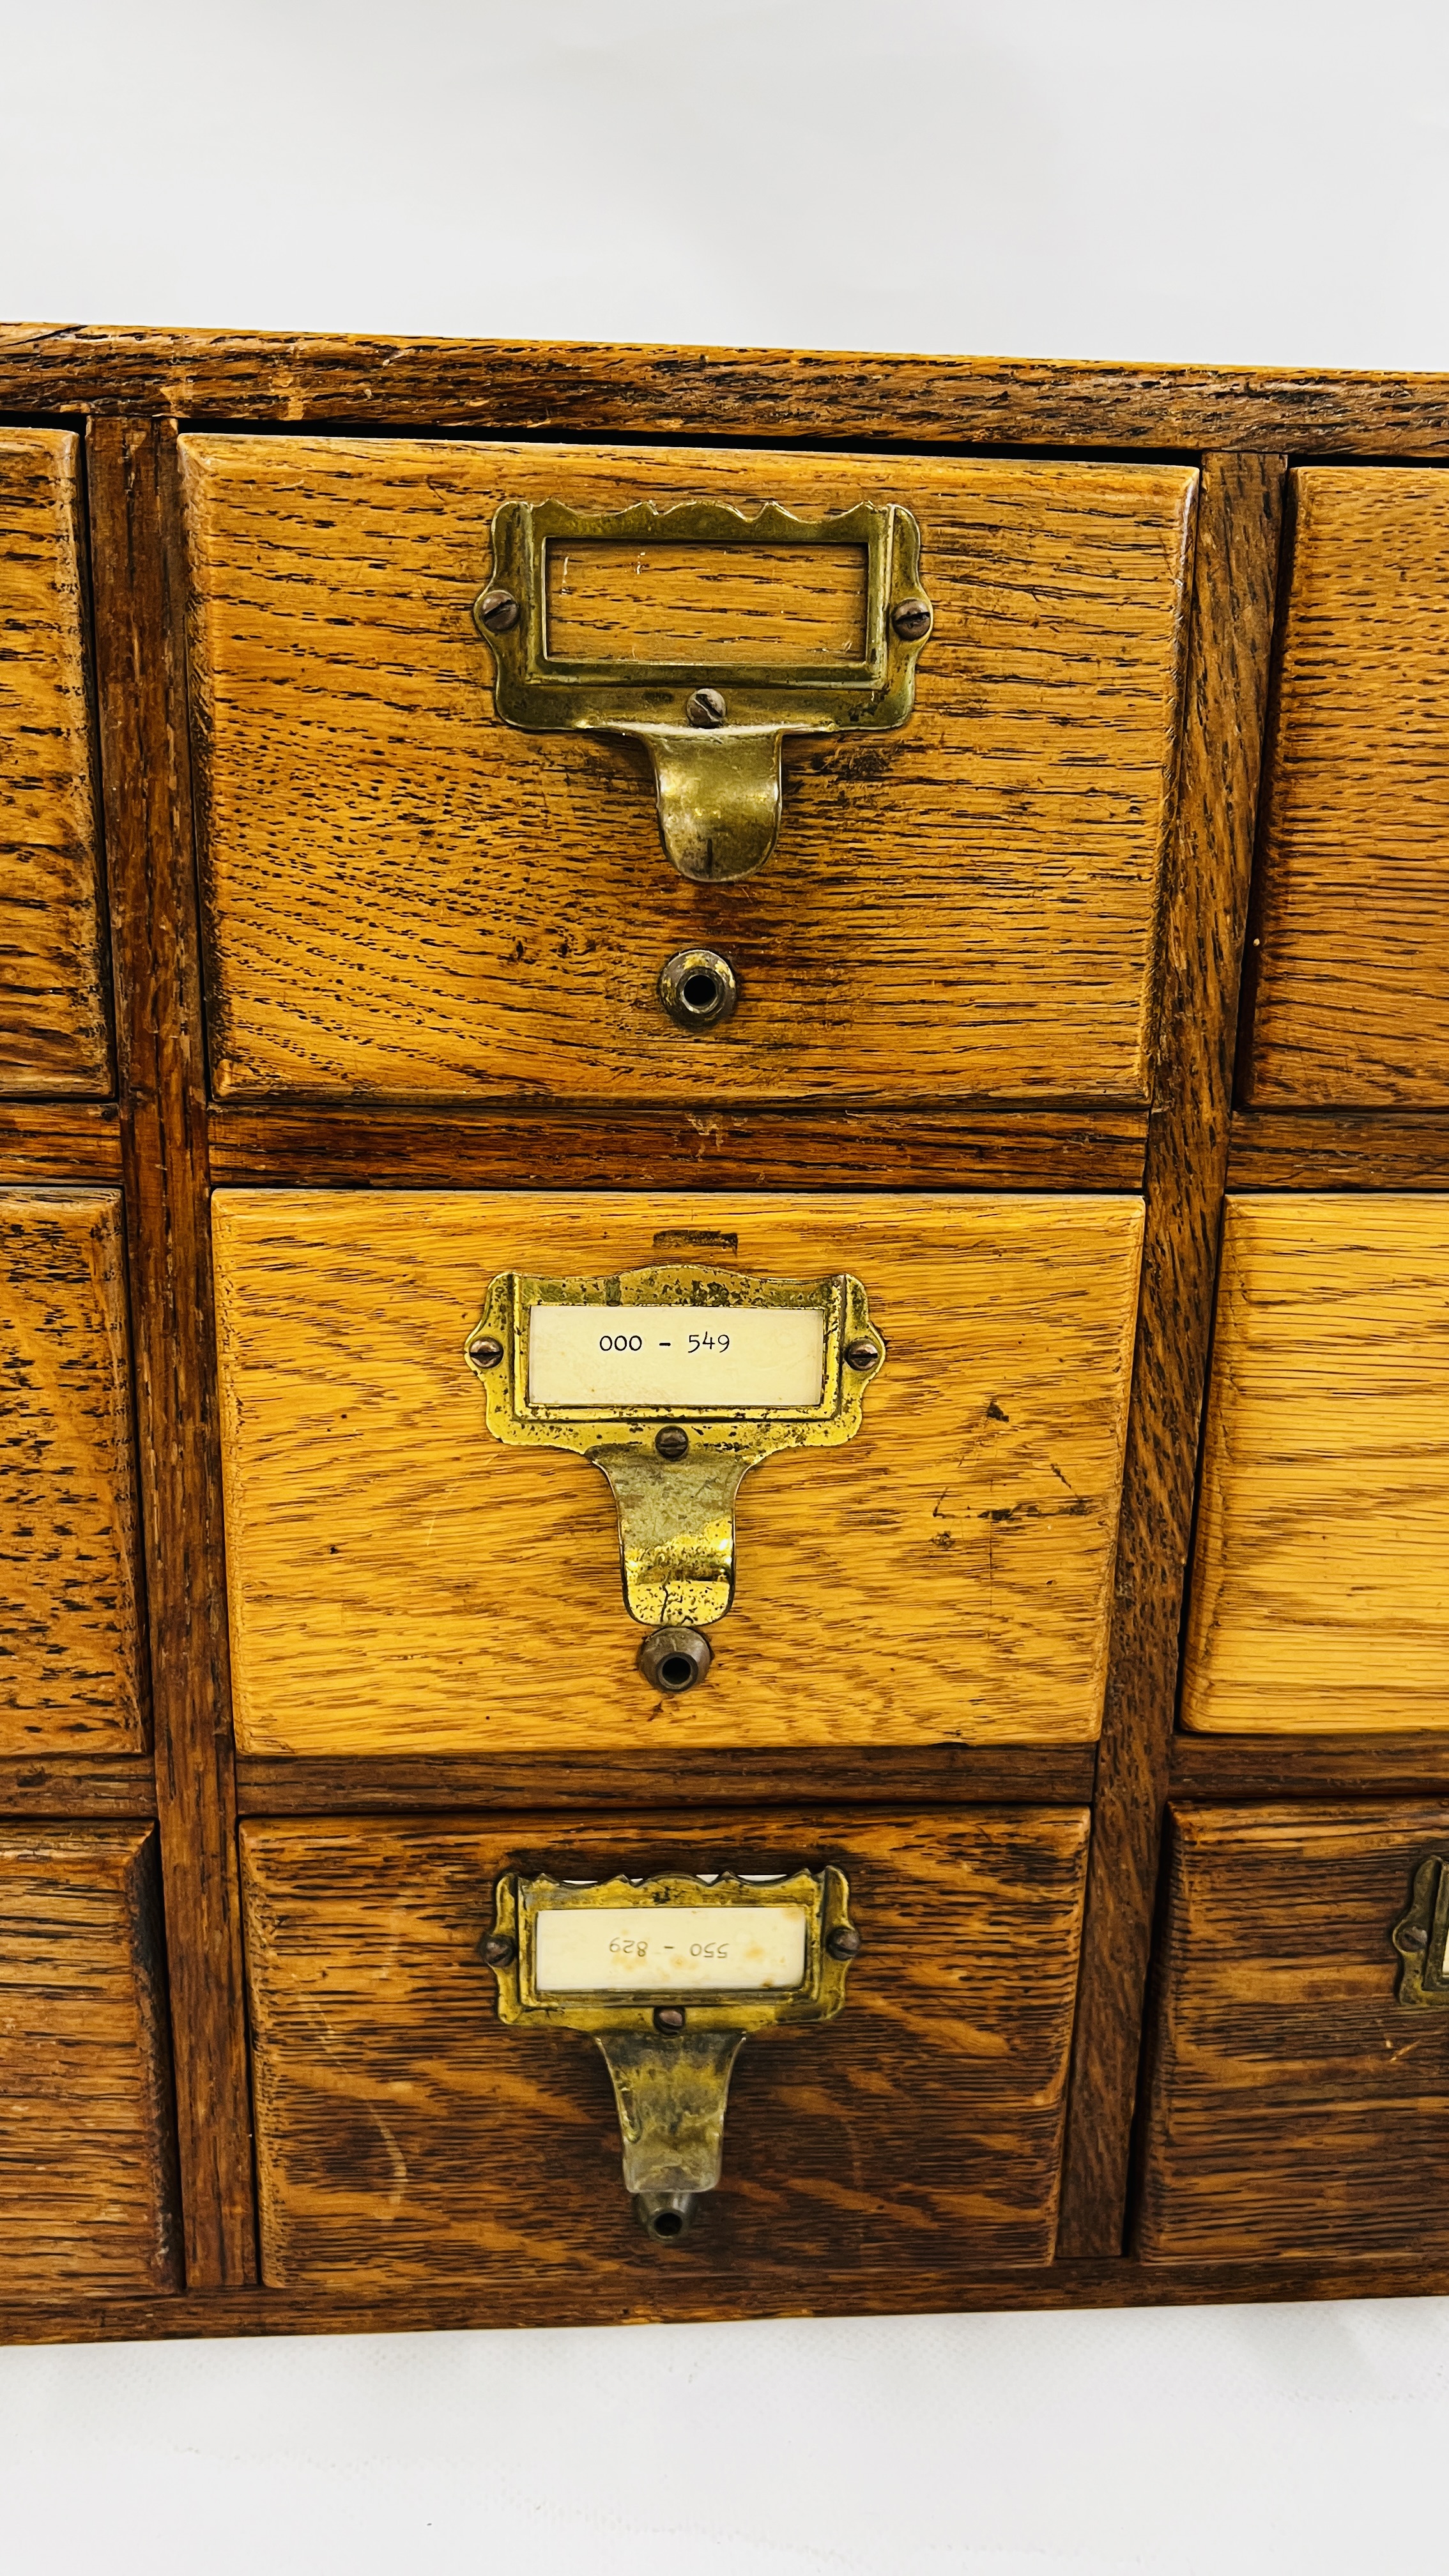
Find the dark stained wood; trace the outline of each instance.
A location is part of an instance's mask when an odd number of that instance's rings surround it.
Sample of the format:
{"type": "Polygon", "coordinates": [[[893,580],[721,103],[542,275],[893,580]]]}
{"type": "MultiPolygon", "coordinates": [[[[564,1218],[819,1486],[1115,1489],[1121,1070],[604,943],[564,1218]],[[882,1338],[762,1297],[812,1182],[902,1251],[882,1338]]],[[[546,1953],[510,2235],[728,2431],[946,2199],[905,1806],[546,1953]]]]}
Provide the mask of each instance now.
{"type": "Polygon", "coordinates": [[[1301,1734],[1287,1740],[1268,1737],[1174,1735],[1171,1754],[1170,1783],[1173,1798],[1244,1799],[1342,1798],[1435,1795],[1449,1798],[1449,1737],[1441,1731],[1387,1736],[1301,1734]]]}
{"type": "Polygon", "coordinates": [[[494,1980],[477,1956],[498,1873],[509,1866],[583,1878],[659,1869],[843,1867],[863,1944],[841,2016],[822,2030],[763,2032],[747,2040],[732,2077],[721,2184],[705,2203],[685,2256],[696,2279],[774,2278],[787,2303],[811,2268],[935,2258],[961,2243],[1004,2264],[1042,2265],[1051,2258],[1087,1823],[1084,1809],[936,1812],[739,1814],[709,1820],[519,1819],[510,1830],[489,1822],[249,1821],[242,1828],[264,2276],[273,2286],[325,2281],[337,2290],[488,2277],[495,2261],[526,2253],[537,2269],[591,2277],[602,2308],[659,2267],[660,2251],[639,2229],[622,2185],[617,2117],[602,2058],[586,2036],[514,2032],[497,2018],[494,1980]]]}
{"type": "Polygon", "coordinates": [[[1289,449],[1299,454],[1449,455],[1449,375],[1039,362],[968,358],[399,338],[13,325],[0,331],[0,408],[18,413],[79,411],[356,428],[437,425],[507,435],[886,440],[908,446],[975,444],[1082,448],[1289,449]]]}
{"type": "Polygon", "coordinates": [[[1407,1909],[1414,1866],[1430,1851],[1449,1851],[1449,1806],[1173,1810],[1170,1836],[1167,1910],[1146,2089],[1143,2192],[1136,2237],[1139,2255],[1156,2262],[1415,2256],[1432,2264],[1449,2256],[1449,2211],[1442,2185],[1443,2139],[1449,2108],[1449,2011],[1401,2009],[1391,1929],[1407,1909]]]}
{"type": "Polygon", "coordinates": [[[219,1476],[209,1365],[210,1270],[193,870],[186,808],[176,602],[167,595],[168,433],[107,420],[95,425],[88,446],[100,721],[121,1077],[127,1108],[124,1136],[143,1505],[153,1666],[157,1778],[178,2101],[178,2131],[188,2279],[204,2287],[253,2278],[254,2240],[224,1614],[219,1476]]]}
{"type": "Polygon", "coordinates": [[[145,1756],[48,1756],[0,1760],[0,1817],[155,1817],[156,1809],[154,1766],[145,1756]]]}
{"type": "Polygon", "coordinates": [[[1092,1746],[954,1746],[908,1750],[843,1746],[819,1753],[748,1748],[710,1753],[639,1751],[584,1759],[543,1755],[356,1760],[241,1757],[237,1765],[238,1813],[287,1815],[529,1808],[559,1811],[626,1804],[632,1809],[737,1802],[863,1804],[895,1799],[919,1806],[1010,1801],[1082,1804],[1091,1798],[1096,1755],[1092,1746]]]}
{"type": "Polygon", "coordinates": [[[122,1170],[120,1115],[115,1104],[80,1104],[64,1107],[47,1103],[0,1102],[0,1187],[22,1183],[82,1181],[119,1181],[122,1170]]]}
{"type": "Polygon", "coordinates": [[[1207,457],[1200,501],[1175,873],[1169,908],[1158,1077],[1147,1148],[1147,1234],[1118,1551],[1117,1602],[1101,1745],[1059,2244],[1067,2254],[1110,2253],[1120,2246],[1140,2032],[1177,1673],[1179,1626],[1190,1535],[1197,1434],[1205,1385],[1218,1225],[1227,1155],[1237,992],[1248,899],[1260,748],[1268,682],[1284,466],[1281,457],[1207,457]]]}
{"type": "Polygon", "coordinates": [[[253,1109],[222,1105],[210,1113],[210,1165],[214,1186],[286,1182],[332,1186],[402,1186],[858,1189],[874,1188],[1136,1190],[1141,1184],[1147,1122],[1145,1112],[1088,1110],[981,1113],[745,1113],[706,1106],[662,1115],[559,1112],[545,1116],[281,1108],[253,1109]]]}
{"type": "Polygon", "coordinates": [[[1228,1177],[1229,1190],[1348,1190],[1411,1191],[1449,1189],[1449,1116],[1430,1113],[1328,1112],[1308,1111],[1236,1112],[1232,1121],[1228,1177]]]}
{"type": "Polygon", "coordinates": [[[32,1187],[0,1192],[0,1753],[141,1752],[147,1743],[148,1698],[142,1657],[139,1543],[121,1199],[115,1188],[71,1190],[32,1187]]]}
{"type": "Polygon", "coordinates": [[[96,2288],[171,2290],[180,2284],[154,1828],[143,1826],[6,1825],[0,1826],[0,2094],[4,2106],[0,2182],[0,2295],[96,2288]]]}

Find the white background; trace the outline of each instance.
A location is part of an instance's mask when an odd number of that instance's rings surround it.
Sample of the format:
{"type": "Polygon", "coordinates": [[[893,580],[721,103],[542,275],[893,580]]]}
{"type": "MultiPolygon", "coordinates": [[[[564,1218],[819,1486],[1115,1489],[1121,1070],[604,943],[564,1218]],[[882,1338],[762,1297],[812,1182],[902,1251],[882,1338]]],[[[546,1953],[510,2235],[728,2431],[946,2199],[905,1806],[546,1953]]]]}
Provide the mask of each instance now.
{"type": "MultiPolygon", "coordinates": [[[[64,9],[0,0],[0,305],[12,319],[624,338],[1140,359],[1439,368],[1449,364],[1449,9],[1435,0],[754,0],[174,0],[70,0],[64,9]]],[[[1276,2310],[799,2324],[0,2353],[0,2550],[16,2571],[206,2571],[206,2576],[450,2576],[538,2553],[582,2576],[1046,2576],[1132,2570],[1372,2576],[1442,2555],[1449,2302],[1276,2310]]]]}

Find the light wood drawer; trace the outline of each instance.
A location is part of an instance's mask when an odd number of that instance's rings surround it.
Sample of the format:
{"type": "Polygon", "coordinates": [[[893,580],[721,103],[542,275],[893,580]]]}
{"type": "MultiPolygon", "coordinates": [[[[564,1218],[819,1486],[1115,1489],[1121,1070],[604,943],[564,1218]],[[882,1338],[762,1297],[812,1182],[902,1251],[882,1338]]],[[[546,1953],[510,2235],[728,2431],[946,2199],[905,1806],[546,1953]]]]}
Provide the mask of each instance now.
{"type": "Polygon", "coordinates": [[[1296,1195],[1232,1198],[1226,1213],[1193,1572],[1182,1714],[1187,1727],[1233,1733],[1449,1727],[1449,1197],[1296,1195]]]}
{"type": "Polygon", "coordinates": [[[1276,697],[1265,779],[1256,947],[1257,995],[1245,1094],[1251,1103],[1433,1106],[1449,1101],[1449,624],[1449,477],[1441,470],[1304,468],[1289,477],[1294,525],[1276,697]]]}
{"type": "Polygon", "coordinates": [[[0,1192],[0,1754],[142,1751],[147,1741],[148,1705],[140,1630],[137,1515],[120,1193],[110,1189],[0,1192]]]}
{"type": "Polygon", "coordinates": [[[239,1748],[255,1754],[363,1754],[602,1747],[839,1744],[1091,1739],[1099,1731],[1142,1212],[1130,1197],[811,1197],[235,1191],[214,1200],[234,1701],[239,1748]],[[710,1632],[716,1660],[704,1686],[665,1701],[636,1669],[642,1635],[622,1603],[615,1510],[603,1477],[583,1459],[495,1442],[461,1347],[499,1270],[604,1276],[659,1260],[655,1236],[706,1230],[740,1270],[802,1279],[849,1270],[864,1283],[888,1356],[849,1445],[772,1457],[739,1494],[736,1604],[710,1632]]]}
{"type": "Polygon", "coordinates": [[[1400,1962],[1390,1935],[1409,1909],[1413,1872],[1428,1852],[1449,1850],[1449,1811],[1426,1804],[1331,1807],[1181,1808],[1171,1820],[1168,1908],[1151,2054],[1138,2250],[1146,2260],[1200,2262],[1422,2254],[1442,2261],[1449,2246],[1442,2182],[1444,2132],[1449,2113],[1449,2012],[1407,2009],[1396,2000],[1400,1962]]]}
{"type": "Polygon", "coordinates": [[[165,2027],[154,1828],[145,1825],[69,1826],[0,1824],[0,2076],[4,2145],[0,2158],[0,2294],[125,2287],[161,2291],[179,2287],[168,2049],[165,2027]]]}
{"type": "Polygon", "coordinates": [[[0,1094],[106,1095],[111,1083],[84,618],[78,438],[62,431],[0,428],[0,1094]]]}
{"type": "Polygon", "coordinates": [[[814,2261],[1044,2263],[1051,2258],[1088,1827],[1086,1811],[1067,1808],[913,1815],[727,1814],[697,1821],[249,1821],[241,1830],[265,2280],[389,2284],[486,2275],[491,2259],[518,2259],[626,2282],[665,2260],[716,2277],[814,2261]],[[574,1879],[663,1870],[773,1869],[843,1867],[862,1944],[840,2017],[819,2029],[768,2031],[747,2039],[731,2080],[722,2176],[686,2242],[665,2252],[640,2233],[621,2182],[619,2126],[602,2058],[586,2036],[516,2032],[498,2021],[495,1980],[478,1957],[500,1871],[544,1869],[574,1879]]]}
{"type": "MultiPolygon", "coordinates": [[[[205,435],[182,440],[213,1075],[219,1093],[551,1100],[965,1099],[1143,1101],[1148,1093],[1156,922],[1175,747],[1195,474],[1189,467],[205,435]],[[902,731],[787,744],[783,830],[760,874],[713,887],[675,876],[660,845],[647,769],[598,736],[519,732],[493,717],[493,660],[470,615],[490,566],[490,522],[501,501],[555,497],[592,510],[701,499],[812,515],[865,500],[904,502],[920,521],[935,627],[918,665],[916,714],[902,731]],[[737,1015],[705,1036],[674,1028],[655,994],[664,961],[694,945],[724,952],[741,981],[737,1015]]],[[[770,582],[713,617],[743,649],[764,630],[821,650],[821,599],[770,582]]],[[[701,603],[665,564],[651,613],[688,628],[701,603]]]]}

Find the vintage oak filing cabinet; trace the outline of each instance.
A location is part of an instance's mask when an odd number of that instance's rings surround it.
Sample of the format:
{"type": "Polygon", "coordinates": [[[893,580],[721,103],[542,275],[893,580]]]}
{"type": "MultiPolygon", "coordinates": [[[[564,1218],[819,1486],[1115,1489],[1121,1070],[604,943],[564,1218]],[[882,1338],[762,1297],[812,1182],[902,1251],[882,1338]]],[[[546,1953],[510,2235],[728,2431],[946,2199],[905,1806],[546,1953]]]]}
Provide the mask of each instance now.
{"type": "Polygon", "coordinates": [[[1432,2189],[1449,2078],[1449,383],[1436,379],[13,329],[0,339],[0,2311],[12,2339],[1320,2295],[1449,2287],[1432,2189]]]}

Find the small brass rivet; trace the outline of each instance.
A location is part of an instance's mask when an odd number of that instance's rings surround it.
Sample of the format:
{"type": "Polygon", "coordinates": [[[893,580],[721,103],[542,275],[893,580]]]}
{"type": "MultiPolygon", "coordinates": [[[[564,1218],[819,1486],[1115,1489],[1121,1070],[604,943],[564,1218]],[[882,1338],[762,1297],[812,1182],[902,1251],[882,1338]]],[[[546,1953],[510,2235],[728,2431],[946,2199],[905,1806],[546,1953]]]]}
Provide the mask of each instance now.
{"type": "Polygon", "coordinates": [[[859,1371],[872,1370],[878,1365],[882,1355],[880,1347],[876,1343],[862,1339],[851,1343],[845,1348],[844,1356],[846,1363],[853,1369],[859,1371]]]}
{"type": "Polygon", "coordinates": [[[679,2033],[685,2029],[687,2018],[684,2008],[673,2006],[658,2006],[653,2013],[654,2028],[663,2033],[679,2033]]]}
{"type": "Polygon", "coordinates": [[[505,1968],[512,1965],[517,1955],[517,1944],[513,1938],[504,1934],[490,1934],[481,1943],[480,1954],[485,1964],[496,1969],[505,1968]]]}
{"type": "Polygon", "coordinates": [[[700,688],[690,696],[685,709],[687,720],[692,726],[710,729],[717,728],[726,722],[727,709],[725,699],[718,691],[708,688],[700,688]]]}
{"type": "Polygon", "coordinates": [[[683,1459],[688,1453],[690,1446],[689,1436],[681,1426],[667,1425],[657,1433],[654,1444],[657,1454],[665,1460],[676,1461],[683,1459]]]}
{"type": "Polygon", "coordinates": [[[702,1034],[730,1020],[738,1002],[738,982],[730,962],[716,950],[688,949],[677,952],[661,968],[655,989],[662,1006],[675,1025],[693,1034],[702,1034]]]}
{"type": "Polygon", "coordinates": [[[687,1626],[666,1626],[653,1630],[640,1646],[638,1667],[651,1686],[673,1694],[695,1686],[707,1677],[713,1658],[709,1642],[697,1629],[687,1626]]]}
{"type": "Polygon", "coordinates": [[[932,623],[932,610],[928,602],[921,598],[903,600],[893,611],[891,621],[894,632],[902,640],[912,642],[919,641],[929,633],[932,623]]]}
{"type": "Polygon", "coordinates": [[[490,1369],[497,1366],[503,1359],[504,1351],[502,1343],[494,1337],[484,1336],[475,1339],[469,1346],[469,1356],[476,1366],[483,1369],[490,1369]]]}
{"type": "Polygon", "coordinates": [[[861,1946],[861,1936],[855,1928],[848,1924],[841,1924],[834,1927],[825,1937],[824,1947],[829,1955],[836,1960],[852,1959],[859,1953],[861,1946]]]}
{"type": "Polygon", "coordinates": [[[477,606],[477,621],[490,632],[497,633],[507,632],[517,625],[520,613],[518,601],[513,594],[503,589],[491,589],[484,593],[477,606]]]}

